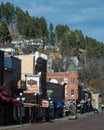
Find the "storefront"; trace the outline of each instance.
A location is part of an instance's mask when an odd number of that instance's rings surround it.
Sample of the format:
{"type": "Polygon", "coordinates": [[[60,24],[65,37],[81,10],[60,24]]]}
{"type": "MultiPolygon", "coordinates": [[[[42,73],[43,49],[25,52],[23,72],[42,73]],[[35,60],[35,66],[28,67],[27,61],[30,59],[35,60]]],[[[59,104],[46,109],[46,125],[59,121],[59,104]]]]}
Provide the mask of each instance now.
{"type": "Polygon", "coordinates": [[[4,90],[0,90],[0,125],[8,125],[12,124],[17,123],[18,119],[17,120],[18,116],[18,109],[20,102],[16,100],[16,99],[9,96],[4,90]]]}
{"type": "Polygon", "coordinates": [[[39,104],[29,103],[23,103],[24,107],[25,115],[24,122],[27,123],[34,123],[40,120],[42,120],[42,116],[43,118],[42,113],[42,109],[40,105],[39,104]]]}

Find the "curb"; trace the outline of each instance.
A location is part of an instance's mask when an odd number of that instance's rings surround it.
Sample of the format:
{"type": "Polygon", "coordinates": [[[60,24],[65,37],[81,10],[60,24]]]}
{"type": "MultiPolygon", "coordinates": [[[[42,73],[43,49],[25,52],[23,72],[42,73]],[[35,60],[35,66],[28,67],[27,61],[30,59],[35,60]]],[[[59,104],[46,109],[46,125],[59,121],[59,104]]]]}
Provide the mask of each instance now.
{"type": "MultiPolygon", "coordinates": [[[[23,124],[23,125],[10,125],[10,126],[0,126],[0,130],[11,130],[11,129],[19,128],[19,127],[25,127],[30,125],[35,125],[40,123],[36,123],[36,124],[30,124],[30,123],[29,124],[23,124]]],[[[68,117],[58,118],[58,119],[56,119],[54,121],[52,120],[52,122],[57,122],[57,121],[64,121],[64,120],[68,120],[68,117]]],[[[93,114],[93,112],[82,114],[81,115],[79,114],[77,115],[78,118],[81,118],[86,116],[90,114],[93,114]]],[[[47,122],[43,122],[43,123],[47,123],[47,122]]],[[[48,122],[49,123],[49,122],[48,122]]]]}

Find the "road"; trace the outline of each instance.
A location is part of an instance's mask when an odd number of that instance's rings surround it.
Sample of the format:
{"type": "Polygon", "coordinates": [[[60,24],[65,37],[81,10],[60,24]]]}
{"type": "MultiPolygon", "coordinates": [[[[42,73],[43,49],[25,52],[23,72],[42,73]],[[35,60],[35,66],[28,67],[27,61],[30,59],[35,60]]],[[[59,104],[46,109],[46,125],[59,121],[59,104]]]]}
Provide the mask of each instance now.
{"type": "Polygon", "coordinates": [[[104,112],[100,112],[99,114],[95,113],[97,114],[88,114],[81,117],[76,120],[70,120],[66,119],[66,120],[57,121],[49,123],[40,123],[27,126],[19,127],[20,128],[15,128],[15,130],[104,130],[104,112]]]}

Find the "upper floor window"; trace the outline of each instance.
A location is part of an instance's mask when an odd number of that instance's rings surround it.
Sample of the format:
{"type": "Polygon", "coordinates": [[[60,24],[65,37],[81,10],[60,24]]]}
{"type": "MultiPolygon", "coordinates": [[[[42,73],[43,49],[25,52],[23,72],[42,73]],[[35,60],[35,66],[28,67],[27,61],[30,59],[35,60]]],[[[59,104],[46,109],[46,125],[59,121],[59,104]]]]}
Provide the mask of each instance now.
{"type": "Polygon", "coordinates": [[[71,84],[75,84],[75,78],[71,78],[71,84]]]}
{"type": "Polygon", "coordinates": [[[73,89],[71,89],[71,96],[74,96],[75,94],[75,90],[73,89]]]}

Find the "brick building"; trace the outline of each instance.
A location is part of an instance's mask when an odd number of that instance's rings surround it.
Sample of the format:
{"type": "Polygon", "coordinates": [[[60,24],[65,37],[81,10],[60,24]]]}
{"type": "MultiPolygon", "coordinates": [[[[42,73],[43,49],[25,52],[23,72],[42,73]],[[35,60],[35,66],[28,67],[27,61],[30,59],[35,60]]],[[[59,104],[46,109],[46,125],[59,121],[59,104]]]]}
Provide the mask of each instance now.
{"type": "Polygon", "coordinates": [[[70,100],[77,100],[78,98],[78,73],[75,71],[71,71],[67,72],[59,72],[47,73],[47,82],[56,82],[60,84],[62,84],[66,83],[67,85],[65,87],[65,101],[70,100]]]}

